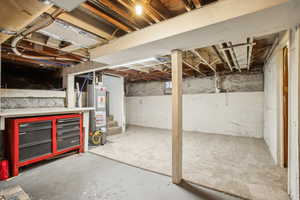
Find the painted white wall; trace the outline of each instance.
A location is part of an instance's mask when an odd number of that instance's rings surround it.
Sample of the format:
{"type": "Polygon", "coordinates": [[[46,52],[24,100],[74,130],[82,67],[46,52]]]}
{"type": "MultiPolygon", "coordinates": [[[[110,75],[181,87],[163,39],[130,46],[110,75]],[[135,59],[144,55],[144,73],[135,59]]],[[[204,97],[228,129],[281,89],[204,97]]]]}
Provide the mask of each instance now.
{"type": "MultiPolygon", "coordinates": [[[[263,116],[264,96],[263,92],[244,92],[240,93],[203,94],[183,95],[183,129],[187,131],[195,131],[220,134],[252,137],[263,138],[263,116]]],[[[171,129],[171,96],[165,96],[126,97],[127,119],[128,124],[168,129],[171,129]]]]}
{"type": "Polygon", "coordinates": [[[288,32],[280,39],[279,43],[272,53],[272,55],[264,67],[264,90],[265,94],[264,119],[264,139],[267,145],[276,164],[280,164],[282,161],[282,150],[281,146],[283,130],[282,123],[282,67],[283,63],[282,58],[283,48],[288,45],[288,32]]]}
{"type": "Polygon", "coordinates": [[[265,66],[264,74],[265,76],[265,83],[264,87],[265,93],[264,122],[264,138],[269,148],[273,158],[277,164],[282,164],[283,154],[283,137],[282,114],[282,48],[288,45],[289,51],[289,125],[289,152],[288,175],[288,191],[292,200],[299,200],[299,140],[298,141],[299,133],[299,59],[299,30],[292,30],[285,34],[274,51],[269,61],[265,66]]]}
{"type": "Polygon", "coordinates": [[[290,30],[289,45],[289,119],[290,117],[289,124],[289,167],[288,171],[289,177],[289,192],[291,196],[292,200],[300,200],[299,193],[300,188],[299,181],[299,121],[300,120],[299,115],[299,86],[300,50],[300,26],[297,27],[299,28],[290,30]]]}
{"type": "Polygon", "coordinates": [[[124,79],[120,77],[111,76],[107,75],[103,75],[102,80],[104,85],[107,89],[109,93],[109,111],[110,115],[113,115],[114,119],[118,122],[119,126],[125,127],[124,120],[124,79]]]}

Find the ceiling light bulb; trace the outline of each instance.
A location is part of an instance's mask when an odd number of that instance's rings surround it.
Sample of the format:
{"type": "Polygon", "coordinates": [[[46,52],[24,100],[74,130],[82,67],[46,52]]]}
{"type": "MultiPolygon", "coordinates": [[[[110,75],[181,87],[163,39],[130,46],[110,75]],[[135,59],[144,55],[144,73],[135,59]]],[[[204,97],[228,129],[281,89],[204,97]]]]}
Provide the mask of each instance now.
{"type": "Polygon", "coordinates": [[[135,7],[135,11],[137,15],[142,15],[143,11],[143,7],[139,4],[138,3],[135,7]]]}

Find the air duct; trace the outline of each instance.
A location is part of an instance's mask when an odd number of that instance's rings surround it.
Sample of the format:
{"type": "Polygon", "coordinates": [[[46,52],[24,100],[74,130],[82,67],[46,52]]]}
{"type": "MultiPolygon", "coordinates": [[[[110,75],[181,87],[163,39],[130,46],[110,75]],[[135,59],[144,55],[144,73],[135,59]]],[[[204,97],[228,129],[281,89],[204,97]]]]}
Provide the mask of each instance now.
{"type": "Polygon", "coordinates": [[[35,0],[6,0],[4,4],[3,2],[0,7],[0,44],[4,42],[8,39],[13,35],[31,23],[44,12],[48,10],[52,5],[47,2],[49,1],[35,0]]]}

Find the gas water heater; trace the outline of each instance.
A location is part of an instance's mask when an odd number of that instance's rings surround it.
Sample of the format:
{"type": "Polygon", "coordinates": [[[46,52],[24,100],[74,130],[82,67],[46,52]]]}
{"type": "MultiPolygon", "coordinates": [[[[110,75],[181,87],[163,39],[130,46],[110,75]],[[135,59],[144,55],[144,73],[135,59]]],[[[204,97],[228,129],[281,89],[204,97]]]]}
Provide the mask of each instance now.
{"type": "Polygon", "coordinates": [[[106,87],[105,88],[101,82],[98,83],[89,85],[88,86],[88,107],[92,107],[96,108],[94,110],[90,112],[90,129],[91,133],[90,136],[94,135],[93,134],[101,132],[102,141],[101,142],[103,145],[105,142],[105,134],[107,130],[107,126],[108,106],[108,93],[106,87]]]}

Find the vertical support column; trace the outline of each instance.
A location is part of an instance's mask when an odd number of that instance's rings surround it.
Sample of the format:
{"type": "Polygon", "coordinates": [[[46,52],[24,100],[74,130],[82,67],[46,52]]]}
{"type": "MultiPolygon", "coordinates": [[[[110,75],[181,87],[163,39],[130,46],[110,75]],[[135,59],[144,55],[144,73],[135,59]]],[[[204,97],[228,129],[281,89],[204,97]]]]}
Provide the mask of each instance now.
{"type": "Polygon", "coordinates": [[[66,93],[67,99],[66,104],[67,102],[67,107],[70,108],[75,107],[75,97],[74,86],[75,76],[72,74],[68,74],[64,76],[63,77],[63,87],[66,88],[66,93]]]}
{"type": "Polygon", "coordinates": [[[298,196],[296,199],[300,199],[300,107],[299,109],[300,101],[299,95],[300,93],[300,79],[299,81],[300,73],[300,25],[297,26],[296,37],[297,38],[296,41],[297,41],[296,48],[296,63],[298,70],[298,106],[298,132],[297,130],[298,136],[298,161],[297,182],[298,182],[296,185],[298,196]]]}
{"type": "Polygon", "coordinates": [[[125,96],[125,84],[124,77],[120,77],[122,84],[122,103],[121,101],[122,107],[122,132],[124,133],[126,130],[126,111],[125,96]]]}
{"type": "Polygon", "coordinates": [[[83,132],[84,136],[84,147],[83,152],[88,152],[88,148],[89,136],[89,111],[84,111],[83,114],[83,124],[84,134],[83,132]]]}
{"type": "Polygon", "coordinates": [[[172,182],[176,184],[180,183],[182,179],[182,52],[179,50],[173,50],[171,54],[172,70],[172,182]]]}

